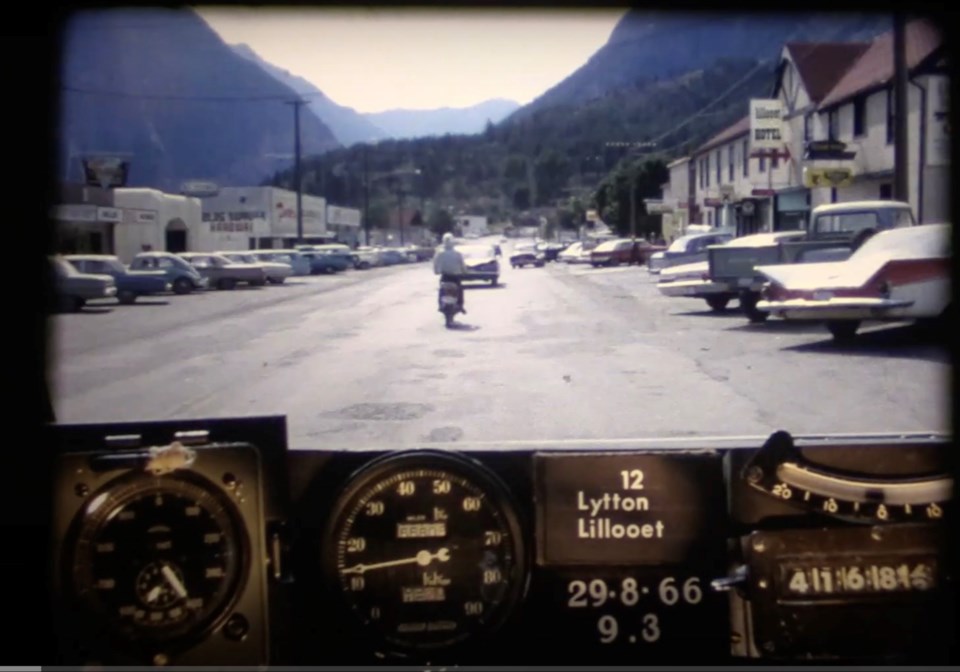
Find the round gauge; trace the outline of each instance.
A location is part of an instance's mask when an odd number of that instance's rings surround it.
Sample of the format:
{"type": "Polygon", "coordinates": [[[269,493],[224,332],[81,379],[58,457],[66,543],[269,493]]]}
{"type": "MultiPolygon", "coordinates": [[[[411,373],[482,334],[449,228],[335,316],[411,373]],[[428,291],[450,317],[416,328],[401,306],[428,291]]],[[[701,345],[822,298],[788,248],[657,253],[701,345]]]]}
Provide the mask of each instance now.
{"type": "Polygon", "coordinates": [[[324,563],[329,580],[367,632],[397,650],[432,649],[459,644],[492,631],[502,624],[524,592],[527,578],[525,550],[519,521],[506,489],[495,476],[475,461],[446,454],[422,452],[397,455],[375,462],[356,475],[338,501],[327,530],[324,563]]]}
{"type": "Polygon", "coordinates": [[[198,479],[168,476],[159,477],[139,476],[112,484],[91,499],[76,522],[75,535],[66,566],[75,594],[83,608],[107,625],[112,634],[132,643],[165,644],[192,642],[215,626],[239,593],[243,583],[248,548],[246,537],[233,505],[213,486],[198,479]]]}

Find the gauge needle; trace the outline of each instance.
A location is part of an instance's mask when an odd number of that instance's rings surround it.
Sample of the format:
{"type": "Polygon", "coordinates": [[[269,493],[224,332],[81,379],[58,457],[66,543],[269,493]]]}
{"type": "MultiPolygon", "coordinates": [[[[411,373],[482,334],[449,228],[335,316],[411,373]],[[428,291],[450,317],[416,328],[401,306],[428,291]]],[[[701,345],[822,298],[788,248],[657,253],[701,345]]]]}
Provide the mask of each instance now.
{"type": "Polygon", "coordinates": [[[431,553],[426,550],[419,551],[416,556],[408,558],[372,564],[369,565],[359,564],[351,568],[344,569],[341,573],[346,574],[362,574],[367,571],[401,565],[410,564],[417,564],[421,566],[427,566],[434,559],[444,562],[449,561],[450,557],[449,549],[445,548],[441,548],[435,553],[431,553]]]}
{"type": "Polygon", "coordinates": [[[187,597],[187,592],[185,588],[174,572],[168,565],[164,565],[161,571],[163,575],[181,598],[187,597]]]}
{"type": "Polygon", "coordinates": [[[152,588],[146,597],[146,602],[154,602],[159,596],[161,592],[162,587],[158,585],[152,588]]]}

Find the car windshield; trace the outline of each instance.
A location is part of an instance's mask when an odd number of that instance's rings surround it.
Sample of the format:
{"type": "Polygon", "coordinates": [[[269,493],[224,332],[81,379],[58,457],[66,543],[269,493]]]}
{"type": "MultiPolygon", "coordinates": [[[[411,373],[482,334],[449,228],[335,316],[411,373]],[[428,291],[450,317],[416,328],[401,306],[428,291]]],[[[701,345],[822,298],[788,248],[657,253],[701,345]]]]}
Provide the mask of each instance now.
{"type": "MultiPolygon", "coordinates": [[[[246,263],[251,251],[323,246],[303,253],[313,273],[250,291],[209,282],[194,295],[95,312],[51,316],[51,373],[58,419],[70,422],[277,413],[288,418],[290,443],[297,448],[333,444],[354,448],[454,441],[589,440],[671,436],[758,435],[781,428],[812,433],[950,428],[951,412],[941,384],[951,372],[945,353],[925,344],[873,347],[868,354],[829,350],[830,332],[774,317],[752,324],[738,298],[754,281],[752,265],[775,259],[777,237],[824,205],[895,197],[893,145],[882,128],[893,64],[890,14],[767,14],[722,7],[715,13],[585,5],[578,9],[529,7],[512,12],[464,8],[223,6],[77,11],[65,26],[57,92],[60,123],[50,139],[57,148],[51,243],[57,254],[112,254],[127,264],[139,253],[211,254],[219,249],[246,263]],[[738,237],[731,265],[751,266],[719,300],[661,294],[648,240],[671,251],[724,225],[738,237]],[[499,277],[465,283],[464,329],[448,331],[432,302],[437,281],[434,259],[449,232],[470,266],[497,261],[499,277]],[[533,240],[542,244],[543,267],[512,268],[510,254],[533,251],[533,240]],[[750,113],[760,105],[767,125],[753,128],[750,113]],[[559,241],[572,241],[565,254],[554,254],[559,241]],[[186,325],[170,339],[170,324],[186,325]]],[[[909,204],[920,222],[949,221],[949,137],[938,119],[948,111],[936,54],[944,53],[941,31],[924,18],[910,18],[909,204]]],[[[857,231],[878,225],[872,212],[824,216],[824,231],[857,231]]]]}
{"type": "Polygon", "coordinates": [[[666,250],[670,252],[685,252],[690,241],[698,239],[696,236],[684,236],[674,241],[666,250]]]}

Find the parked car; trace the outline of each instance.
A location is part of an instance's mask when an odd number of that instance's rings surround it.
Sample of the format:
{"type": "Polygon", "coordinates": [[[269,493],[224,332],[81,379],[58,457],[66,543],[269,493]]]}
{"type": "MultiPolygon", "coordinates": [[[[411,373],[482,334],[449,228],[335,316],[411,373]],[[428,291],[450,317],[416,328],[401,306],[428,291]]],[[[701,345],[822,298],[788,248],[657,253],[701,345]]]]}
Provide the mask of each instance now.
{"type": "Polygon", "coordinates": [[[310,259],[302,255],[299,251],[291,249],[274,249],[262,250],[251,250],[249,253],[259,260],[262,260],[284,264],[291,266],[293,276],[305,276],[311,274],[311,266],[310,259]]]}
{"type": "Polygon", "coordinates": [[[244,263],[254,265],[260,265],[264,268],[267,277],[267,281],[273,284],[281,284],[294,273],[290,264],[280,263],[260,257],[249,252],[221,251],[219,254],[236,263],[244,263]]]}
{"type": "Polygon", "coordinates": [[[727,243],[734,238],[734,233],[728,230],[708,233],[699,233],[683,236],[672,242],[666,250],[653,253],[648,259],[647,264],[648,270],[654,274],[660,273],[664,268],[698,262],[707,260],[707,246],[727,243]]]}
{"type": "Polygon", "coordinates": [[[546,261],[544,253],[538,250],[536,244],[522,244],[515,247],[513,254],[510,257],[510,263],[513,268],[521,268],[525,266],[530,265],[537,267],[543,267],[546,261]]]}
{"type": "Polygon", "coordinates": [[[310,246],[309,250],[323,254],[328,254],[344,260],[345,264],[344,268],[356,268],[359,261],[358,255],[350,248],[344,244],[325,244],[321,245],[314,245],[310,246]]]}
{"type": "Polygon", "coordinates": [[[915,226],[916,220],[908,202],[892,201],[854,201],[819,205],[811,212],[808,228],[786,232],[778,232],[767,235],[790,234],[771,240],[756,239],[753,245],[745,245],[740,238],[736,245],[714,246],[708,250],[711,279],[736,288],[739,294],[741,309],[751,322],[763,322],[769,315],[755,308],[764,279],[755,272],[755,268],[762,265],[840,261],[849,257],[851,253],[878,231],[915,226]]]}
{"type": "Polygon", "coordinates": [[[656,246],[643,239],[614,239],[600,244],[591,251],[591,264],[595,267],[635,263],[644,264],[647,258],[655,252],[663,250],[665,246],[656,246]]]}
{"type": "Polygon", "coordinates": [[[206,289],[209,285],[209,280],[201,275],[199,271],[181,256],[166,251],[156,251],[154,252],[143,252],[136,255],[131,262],[130,269],[138,271],[143,270],[159,270],[164,272],[172,287],[173,292],[177,294],[186,294],[196,290],[206,289]]]}
{"type": "Polygon", "coordinates": [[[357,258],[356,268],[363,270],[382,265],[382,261],[378,252],[374,247],[358,247],[353,251],[357,258]]]}
{"type": "Polygon", "coordinates": [[[172,285],[163,271],[137,271],[128,269],[115,255],[92,255],[67,255],[63,257],[81,273],[87,274],[108,275],[114,278],[117,290],[116,295],[117,300],[123,304],[133,304],[138,297],[168,292],[172,291],[172,285]]]}
{"type": "Polygon", "coordinates": [[[82,273],[61,256],[54,256],[49,258],[54,276],[54,287],[57,297],[57,306],[59,310],[79,312],[89,300],[115,297],[117,293],[116,283],[113,277],[109,275],[82,273]]]}
{"type": "Polygon", "coordinates": [[[297,252],[309,261],[312,275],[323,274],[332,274],[346,269],[350,266],[350,262],[344,257],[310,249],[311,248],[298,248],[297,252]]]}
{"type": "Polygon", "coordinates": [[[755,270],[768,280],[756,309],[787,319],[824,321],[836,340],[852,338],[863,321],[940,319],[946,329],[951,327],[951,252],[952,226],[948,224],[925,224],[904,228],[896,228],[877,233],[868,240],[845,261],[758,266],[755,270]]]}
{"type": "Polygon", "coordinates": [[[559,254],[567,247],[564,244],[556,243],[541,242],[536,244],[536,250],[544,255],[545,262],[557,261],[559,254]]]}
{"type": "Polygon", "coordinates": [[[558,255],[558,261],[569,264],[587,264],[591,263],[590,253],[597,246],[595,241],[586,240],[574,242],[558,255]]]}
{"type": "Polygon", "coordinates": [[[476,280],[489,281],[493,287],[497,285],[500,272],[499,262],[493,245],[483,244],[463,244],[455,247],[464,257],[464,261],[467,268],[467,273],[463,280],[476,280]]]}
{"type": "Polygon", "coordinates": [[[201,274],[208,279],[210,285],[222,290],[234,289],[238,283],[245,283],[251,286],[264,286],[268,280],[265,268],[261,264],[236,263],[219,254],[191,252],[193,253],[182,253],[181,256],[197,269],[201,274]]]}

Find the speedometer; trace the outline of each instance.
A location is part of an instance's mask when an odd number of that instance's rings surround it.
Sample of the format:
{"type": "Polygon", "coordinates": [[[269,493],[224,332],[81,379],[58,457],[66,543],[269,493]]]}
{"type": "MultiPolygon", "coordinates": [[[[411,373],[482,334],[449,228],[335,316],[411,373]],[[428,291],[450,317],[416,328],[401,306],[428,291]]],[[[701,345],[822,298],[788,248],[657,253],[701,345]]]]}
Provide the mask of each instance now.
{"type": "Polygon", "coordinates": [[[368,465],[352,479],[335,507],[324,539],[329,540],[324,559],[327,577],[363,629],[390,646],[403,650],[432,649],[460,644],[500,627],[522,595],[527,582],[526,555],[520,524],[507,490],[491,472],[468,458],[424,451],[391,456],[368,465]]]}

